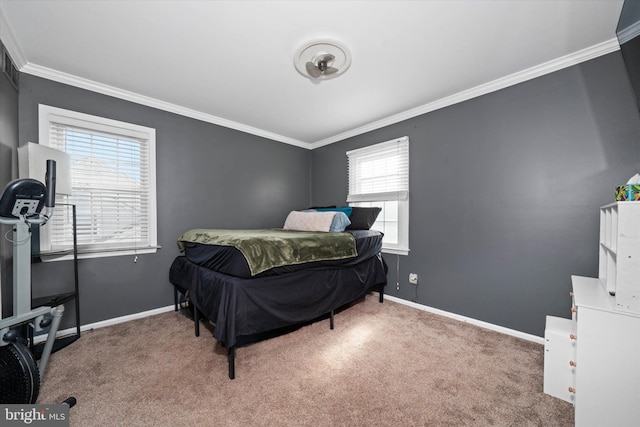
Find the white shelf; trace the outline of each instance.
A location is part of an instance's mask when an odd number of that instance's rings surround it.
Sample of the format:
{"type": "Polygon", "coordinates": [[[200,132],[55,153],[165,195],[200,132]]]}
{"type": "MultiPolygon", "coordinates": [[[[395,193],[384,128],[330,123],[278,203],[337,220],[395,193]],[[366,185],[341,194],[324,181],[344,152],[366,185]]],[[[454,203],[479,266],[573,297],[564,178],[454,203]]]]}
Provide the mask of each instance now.
{"type": "Polygon", "coordinates": [[[613,203],[600,208],[599,261],[599,282],[610,295],[615,295],[615,310],[633,313],[640,313],[640,202],[627,201],[613,203]]]}

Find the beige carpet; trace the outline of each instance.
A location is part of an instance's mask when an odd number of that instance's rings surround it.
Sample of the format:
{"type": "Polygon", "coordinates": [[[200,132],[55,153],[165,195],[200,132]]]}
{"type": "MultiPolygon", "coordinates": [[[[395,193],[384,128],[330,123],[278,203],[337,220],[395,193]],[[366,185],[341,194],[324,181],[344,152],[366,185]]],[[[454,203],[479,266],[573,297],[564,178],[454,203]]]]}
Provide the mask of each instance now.
{"type": "Polygon", "coordinates": [[[376,295],[372,295],[337,315],[335,329],[330,331],[328,320],[318,322],[288,334],[237,349],[236,380],[228,380],[226,353],[203,327],[199,338],[194,337],[192,321],[180,314],[172,312],[84,333],[80,340],[52,355],[42,386],[38,403],[56,403],[73,394],[79,402],[71,410],[71,426],[449,426],[573,426],[573,406],[543,393],[543,346],[387,301],[379,305],[376,295]]]}

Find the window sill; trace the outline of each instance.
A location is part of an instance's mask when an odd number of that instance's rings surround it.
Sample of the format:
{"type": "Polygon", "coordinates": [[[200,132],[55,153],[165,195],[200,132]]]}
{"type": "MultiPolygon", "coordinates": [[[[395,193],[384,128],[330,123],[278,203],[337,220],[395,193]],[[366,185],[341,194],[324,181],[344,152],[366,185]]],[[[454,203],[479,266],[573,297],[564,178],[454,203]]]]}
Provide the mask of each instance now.
{"type": "Polygon", "coordinates": [[[381,252],[384,253],[388,254],[401,255],[408,255],[409,253],[409,249],[386,248],[385,248],[382,248],[381,252]]]}
{"type": "MultiPolygon", "coordinates": [[[[134,249],[126,248],[128,249],[92,250],[78,250],[77,258],[79,259],[100,258],[105,257],[122,256],[126,256],[156,253],[158,249],[161,249],[161,246],[155,246],[151,247],[134,249]]],[[[74,260],[73,250],[66,250],[64,251],[52,251],[48,252],[44,251],[37,255],[45,262],[74,260]]]]}

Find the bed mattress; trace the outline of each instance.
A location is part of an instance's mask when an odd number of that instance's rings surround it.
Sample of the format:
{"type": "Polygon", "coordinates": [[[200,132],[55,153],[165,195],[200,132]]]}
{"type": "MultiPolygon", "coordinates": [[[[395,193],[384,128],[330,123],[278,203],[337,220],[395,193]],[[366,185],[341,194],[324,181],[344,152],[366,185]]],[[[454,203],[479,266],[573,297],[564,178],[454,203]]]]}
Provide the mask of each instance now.
{"type": "Polygon", "coordinates": [[[261,277],[286,274],[309,268],[324,266],[350,266],[375,256],[381,251],[383,234],[374,230],[347,230],[355,239],[357,256],[345,259],[325,261],[318,261],[301,264],[276,267],[256,275],[252,276],[249,266],[243,254],[233,246],[223,246],[189,242],[185,242],[184,255],[192,263],[226,275],[242,278],[261,277]]]}

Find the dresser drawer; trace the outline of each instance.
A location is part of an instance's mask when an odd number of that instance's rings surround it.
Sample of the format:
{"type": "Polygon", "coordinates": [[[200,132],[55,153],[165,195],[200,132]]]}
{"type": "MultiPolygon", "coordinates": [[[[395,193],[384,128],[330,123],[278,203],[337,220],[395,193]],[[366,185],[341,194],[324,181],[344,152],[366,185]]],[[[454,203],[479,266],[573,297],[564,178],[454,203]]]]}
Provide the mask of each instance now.
{"type": "Polygon", "coordinates": [[[575,373],[577,363],[576,340],[570,337],[575,334],[575,322],[571,319],[566,319],[547,315],[545,329],[544,368],[544,393],[574,404],[575,395],[571,390],[575,388],[575,373]]]}

